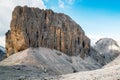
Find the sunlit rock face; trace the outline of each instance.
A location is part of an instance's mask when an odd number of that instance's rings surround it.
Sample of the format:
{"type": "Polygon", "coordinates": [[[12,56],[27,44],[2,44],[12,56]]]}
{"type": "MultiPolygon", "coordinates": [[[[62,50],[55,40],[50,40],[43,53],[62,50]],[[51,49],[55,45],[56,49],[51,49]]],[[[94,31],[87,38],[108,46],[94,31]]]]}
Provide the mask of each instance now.
{"type": "Polygon", "coordinates": [[[32,8],[25,6],[23,7],[17,6],[14,10],[12,14],[12,18],[10,26],[10,30],[6,33],[6,42],[7,56],[26,49],[30,47],[46,47],[51,49],[55,49],[60,51],[66,54],[71,56],[74,55],[79,55],[82,57],[84,57],[90,50],[90,41],[88,37],[86,36],[84,32],[79,25],[75,22],[68,16],[64,14],[60,13],[55,13],[51,10],[41,10],[37,8],[32,8]]]}
{"type": "Polygon", "coordinates": [[[111,61],[115,58],[120,54],[120,47],[115,40],[114,40],[110,38],[103,38],[99,40],[98,40],[95,45],[94,47],[105,59],[106,63],[111,61]]]}

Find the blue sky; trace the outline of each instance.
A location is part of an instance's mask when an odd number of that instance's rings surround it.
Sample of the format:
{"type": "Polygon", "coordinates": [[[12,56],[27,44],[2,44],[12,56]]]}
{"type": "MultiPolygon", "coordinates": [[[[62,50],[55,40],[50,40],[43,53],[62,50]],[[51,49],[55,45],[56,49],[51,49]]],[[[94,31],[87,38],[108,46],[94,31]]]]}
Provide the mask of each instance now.
{"type": "Polygon", "coordinates": [[[64,13],[68,15],[80,25],[83,29],[88,37],[91,38],[91,41],[94,42],[100,38],[106,37],[110,37],[116,40],[120,41],[120,0],[0,0],[0,35],[0,45],[5,46],[5,33],[9,30],[10,26],[10,24],[12,12],[15,6],[19,5],[23,6],[26,5],[32,7],[37,7],[41,9],[51,9],[56,12],[64,13]]]}
{"type": "Polygon", "coordinates": [[[95,39],[102,37],[109,37],[119,40],[120,38],[120,31],[119,33],[120,29],[120,0],[57,0],[59,1],[55,0],[44,0],[44,3],[46,7],[46,8],[50,9],[48,8],[52,9],[57,12],[61,12],[66,14],[70,16],[74,20],[83,28],[87,35],[91,37],[92,38],[97,38],[95,39]],[[61,1],[61,5],[60,3],[61,1]]]}

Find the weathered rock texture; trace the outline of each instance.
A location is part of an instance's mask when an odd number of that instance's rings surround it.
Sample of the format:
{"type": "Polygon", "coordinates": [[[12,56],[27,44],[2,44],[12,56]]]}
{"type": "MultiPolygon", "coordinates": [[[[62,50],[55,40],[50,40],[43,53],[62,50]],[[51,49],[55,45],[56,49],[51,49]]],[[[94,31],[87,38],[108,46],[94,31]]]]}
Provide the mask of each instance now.
{"type": "Polygon", "coordinates": [[[12,19],[10,27],[11,31],[10,29],[6,34],[6,42],[7,56],[11,55],[12,54],[26,49],[30,47],[46,47],[51,49],[55,49],[65,53],[68,55],[76,55],[80,54],[81,57],[83,57],[89,52],[90,46],[90,41],[88,37],[86,37],[84,32],[78,24],[74,22],[71,18],[64,14],[60,13],[55,13],[51,10],[41,10],[37,8],[30,8],[26,6],[23,7],[17,6],[14,10],[12,14],[12,19]]]}
{"type": "Polygon", "coordinates": [[[101,39],[97,41],[94,47],[95,50],[99,52],[104,59],[103,59],[105,63],[106,64],[112,61],[117,57],[120,55],[120,47],[116,41],[111,38],[101,38],[101,39]]]}

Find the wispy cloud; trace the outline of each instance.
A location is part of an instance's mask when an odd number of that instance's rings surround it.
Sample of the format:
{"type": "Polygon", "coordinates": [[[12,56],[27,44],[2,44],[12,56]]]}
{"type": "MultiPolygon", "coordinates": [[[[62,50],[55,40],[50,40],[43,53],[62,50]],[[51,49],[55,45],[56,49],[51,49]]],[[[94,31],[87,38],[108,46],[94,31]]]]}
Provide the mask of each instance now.
{"type": "Polygon", "coordinates": [[[66,0],[66,2],[70,5],[72,5],[74,2],[74,0],[66,0]]]}
{"type": "Polygon", "coordinates": [[[58,3],[60,8],[64,8],[64,3],[65,5],[64,1],[60,0],[58,0],[58,3]]]}
{"type": "Polygon", "coordinates": [[[65,9],[69,8],[74,4],[75,0],[58,0],[59,9],[60,8],[65,9]]]}
{"type": "Polygon", "coordinates": [[[23,6],[26,5],[32,7],[38,7],[42,9],[45,9],[46,7],[43,2],[42,0],[0,0],[0,11],[1,9],[0,16],[0,45],[3,45],[4,47],[4,41],[1,40],[6,40],[4,38],[5,34],[9,28],[10,24],[10,23],[12,12],[15,6],[19,5],[23,6]]]}
{"type": "Polygon", "coordinates": [[[5,46],[5,36],[0,36],[0,46],[6,47],[5,46]]]}

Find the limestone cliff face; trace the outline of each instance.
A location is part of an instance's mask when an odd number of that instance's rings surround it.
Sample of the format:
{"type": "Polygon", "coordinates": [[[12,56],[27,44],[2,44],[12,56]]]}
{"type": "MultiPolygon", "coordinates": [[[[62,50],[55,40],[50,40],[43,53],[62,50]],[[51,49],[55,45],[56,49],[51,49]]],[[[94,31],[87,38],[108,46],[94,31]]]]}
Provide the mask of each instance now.
{"type": "Polygon", "coordinates": [[[60,51],[66,54],[71,56],[80,54],[81,57],[83,57],[89,52],[90,46],[90,41],[88,37],[86,36],[84,32],[78,24],[73,21],[70,17],[64,14],[60,13],[55,13],[51,10],[41,10],[37,8],[32,8],[25,6],[23,7],[17,6],[14,10],[12,14],[12,19],[10,27],[11,31],[10,29],[6,34],[6,42],[7,56],[11,55],[12,54],[26,49],[30,47],[46,47],[51,49],[55,49],[60,51]]]}

